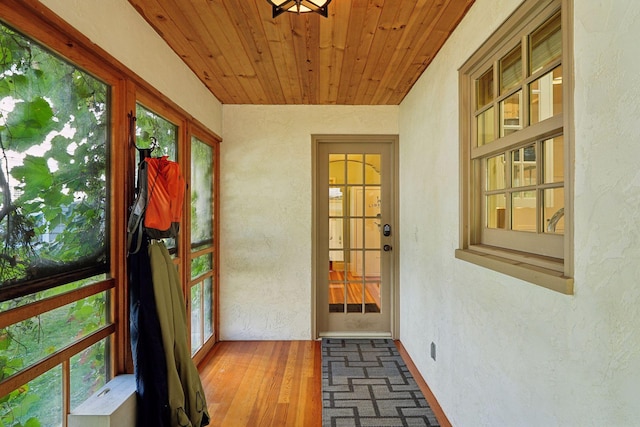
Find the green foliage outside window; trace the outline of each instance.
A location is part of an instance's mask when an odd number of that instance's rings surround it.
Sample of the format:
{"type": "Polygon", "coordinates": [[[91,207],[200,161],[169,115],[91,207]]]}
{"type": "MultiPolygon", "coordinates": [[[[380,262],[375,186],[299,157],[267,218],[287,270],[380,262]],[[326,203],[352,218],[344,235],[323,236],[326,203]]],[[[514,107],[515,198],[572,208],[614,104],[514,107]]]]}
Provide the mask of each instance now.
{"type": "Polygon", "coordinates": [[[136,104],[136,145],[140,148],[151,148],[153,138],[156,143],[156,148],[152,153],[153,156],[168,156],[169,160],[177,161],[177,135],[178,127],[172,123],[141,105],[142,104],[136,104]]]}
{"type": "MultiPolygon", "coordinates": [[[[95,279],[78,279],[106,271],[108,267],[108,220],[107,158],[109,138],[109,87],[97,79],[56,56],[22,35],[0,23],[0,311],[23,305],[62,291],[75,288],[95,279]]],[[[0,381],[20,371],[106,323],[107,294],[101,293],[47,313],[35,313],[31,319],[0,329],[0,381]],[[45,321],[49,329],[42,328],[45,321]]],[[[5,396],[0,396],[0,426],[21,426],[60,425],[60,405],[62,388],[55,386],[60,379],[61,370],[57,367],[5,396]]],[[[106,374],[106,343],[104,339],[72,359],[72,371],[80,381],[72,381],[72,400],[76,389],[83,389],[85,394],[104,383],[106,374]]]]}
{"type": "Polygon", "coordinates": [[[45,278],[89,266],[107,265],[106,214],[107,193],[106,174],[108,132],[108,87],[88,74],[53,55],[19,34],[4,26],[0,26],[0,280],[2,287],[45,278]]]}

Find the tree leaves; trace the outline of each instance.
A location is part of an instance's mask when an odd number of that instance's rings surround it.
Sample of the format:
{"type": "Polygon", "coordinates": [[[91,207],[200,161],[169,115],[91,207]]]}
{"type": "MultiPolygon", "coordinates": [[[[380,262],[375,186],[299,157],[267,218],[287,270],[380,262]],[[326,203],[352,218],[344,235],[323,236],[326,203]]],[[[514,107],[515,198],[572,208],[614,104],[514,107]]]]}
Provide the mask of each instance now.
{"type": "Polygon", "coordinates": [[[24,186],[23,191],[23,197],[30,199],[38,197],[40,191],[51,186],[53,182],[53,179],[45,158],[28,155],[24,158],[22,166],[16,166],[11,170],[11,174],[16,180],[29,184],[24,186]]]}
{"type": "Polygon", "coordinates": [[[13,111],[8,116],[6,122],[6,127],[10,129],[10,133],[11,139],[9,148],[19,152],[23,152],[29,149],[33,144],[34,139],[40,140],[51,131],[55,124],[52,119],[54,114],[52,109],[48,102],[42,97],[38,97],[30,101],[16,103],[13,111]]]}
{"type": "MultiPolygon", "coordinates": [[[[0,199],[7,214],[0,218],[0,292],[9,287],[18,287],[58,273],[67,273],[108,262],[107,240],[109,236],[106,219],[108,209],[107,172],[107,152],[109,140],[109,87],[100,81],[31,40],[0,23],[0,199]]],[[[47,372],[32,382],[0,398],[0,425],[35,427],[41,426],[39,419],[48,420],[52,389],[46,382],[47,372]]],[[[14,374],[32,365],[33,361],[16,356],[22,348],[32,350],[28,341],[22,342],[17,337],[34,336],[42,340],[46,353],[60,347],[51,336],[41,337],[40,322],[20,322],[0,330],[0,378],[14,374]]],[[[104,298],[89,297],[73,307],[67,317],[69,321],[75,317],[84,320],[83,329],[93,330],[103,324],[106,312],[104,298]]],[[[105,340],[90,348],[95,352],[90,358],[92,377],[104,377],[105,340]]],[[[13,304],[16,300],[34,298],[33,287],[25,287],[25,296],[2,304],[13,304]]],[[[60,279],[50,284],[63,287],[69,279],[60,279]]],[[[78,332],[71,321],[69,331],[78,332]]]]}
{"type": "Polygon", "coordinates": [[[106,262],[107,232],[106,216],[107,206],[107,147],[109,136],[108,86],[28,39],[0,24],[0,161],[0,179],[0,194],[5,208],[13,208],[14,218],[0,218],[0,254],[6,255],[0,258],[0,293],[3,285],[15,285],[20,282],[40,279],[41,269],[37,268],[43,261],[55,263],[63,271],[67,267],[79,268],[93,262],[106,262]],[[16,225],[31,222],[21,235],[16,225]],[[19,259],[20,263],[11,266],[6,260],[19,259]]]}

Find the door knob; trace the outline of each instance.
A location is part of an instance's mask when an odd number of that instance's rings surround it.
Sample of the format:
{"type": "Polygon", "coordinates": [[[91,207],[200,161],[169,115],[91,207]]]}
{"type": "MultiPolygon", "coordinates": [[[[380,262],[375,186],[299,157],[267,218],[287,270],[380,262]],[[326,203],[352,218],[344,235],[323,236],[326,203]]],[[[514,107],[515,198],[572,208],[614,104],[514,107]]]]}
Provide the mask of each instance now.
{"type": "Polygon", "coordinates": [[[392,246],[388,244],[386,244],[383,246],[383,250],[387,252],[392,250],[392,246]]]}

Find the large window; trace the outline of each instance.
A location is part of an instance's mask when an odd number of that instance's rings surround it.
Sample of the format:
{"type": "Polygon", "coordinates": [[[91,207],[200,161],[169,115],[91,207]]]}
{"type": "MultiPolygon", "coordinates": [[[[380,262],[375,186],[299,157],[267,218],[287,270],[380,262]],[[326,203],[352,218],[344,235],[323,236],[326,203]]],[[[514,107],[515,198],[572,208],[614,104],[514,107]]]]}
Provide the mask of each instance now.
{"type": "MultiPolygon", "coordinates": [[[[165,156],[172,161],[177,162],[178,146],[178,134],[179,126],[137,102],[136,107],[136,146],[140,149],[150,149],[150,155],[154,157],[160,157],[165,156]]],[[[175,257],[177,248],[176,238],[165,238],[164,241],[171,254],[175,257]]],[[[138,164],[136,164],[136,177],[138,172],[138,164]]],[[[139,152],[137,161],[140,161],[139,152]]]]}
{"type": "Polygon", "coordinates": [[[152,155],[166,155],[179,162],[188,186],[178,238],[166,240],[183,285],[194,360],[201,360],[216,341],[218,288],[217,257],[217,158],[219,138],[147,83],[36,2],[0,1],[0,426],[67,426],[67,415],[116,374],[133,372],[129,340],[126,226],[134,196],[136,144],[143,147],[155,141],[158,148],[152,155]]]}
{"type": "MultiPolygon", "coordinates": [[[[188,189],[185,200],[186,214],[178,238],[163,239],[173,257],[185,286],[184,292],[187,311],[190,315],[189,322],[192,355],[200,360],[215,341],[217,265],[215,211],[216,177],[217,143],[196,125],[189,126],[190,139],[185,143],[180,143],[180,126],[171,121],[181,122],[180,118],[170,110],[163,108],[162,115],[138,101],[136,109],[136,147],[141,148],[153,148],[151,156],[166,156],[171,160],[180,162],[184,174],[188,177],[188,189]]],[[[153,99],[143,95],[144,103],[153,104],[153,99]]]]}
{"type": "Polygon", "coordinates": [[[461,248],[457,256],[563,292],[571,292],[570,266],[571,250],[571,161],[570,115],[571,87],[566,82],[571,79],[569,43],[570,28],[566,28],[568,0],[529,0],[522,5],[461,69],[461,145],[463,176],[461,248]]]}
{"type": "Polygon", "coordinates": [[[67,414],[110,378],[109,343],[115,329],[108,309],[114,284],[106,275],[110,268],[109,181],[110,87],[73,64],[60,58],[26,36],[0,23],[0,313],[0,381],[5,392],[0,394],[0,425],[62,425],[67,414]]]}
{"type": "Polygon", "coordinates": [[[215,231],[215,173],[217,161],[216,147],[206,143],[193,135],[190,144],[191,170],[190,183],[190,222],[191,226],[190,241],[190,278],[189,282],[191,303],[191,348],[193,355],[202,350],[215,333],[216,314],[215,309],[217,266],[217,254],[214,241],[215,231]]]}
{"type": "Polygon", "coordinates": [[[0,234],[0,280],[2,284],[2,299],[13,296],[20,296],[57,285],[72,273],[81,278],[106,271],[108,265],[107,184],[108,125],[109,119],[108,86],[69,63],[58,58],[27,38],[5,26],[0,25],[0,49],[2,53],[0,67],[0,234]]]}

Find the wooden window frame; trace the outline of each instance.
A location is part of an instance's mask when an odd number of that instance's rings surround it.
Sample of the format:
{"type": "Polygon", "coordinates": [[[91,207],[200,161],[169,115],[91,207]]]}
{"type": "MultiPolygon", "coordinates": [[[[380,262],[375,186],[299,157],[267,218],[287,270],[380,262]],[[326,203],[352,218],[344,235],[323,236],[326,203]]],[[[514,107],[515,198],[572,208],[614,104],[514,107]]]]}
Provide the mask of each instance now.
{"type": "MultiPolygon", "coordinates": [[[[127,315],[128,311],[125,285],[126,271],[125,263],[126,257],[125,238],[120,231],[126,229],[126,217],[121,213],[126,212],[128,203],[123,192],[115,189],[126,188],[126,162],[121,161],[126,155],[126,146],[115,142],[126,138],[127,127],[126,123],[127,83],[117,63],[110,61],[108,54],[98,48],[38,2],[7,1],[0,2],[0,20],[6,25],[24,34],[84,71],[94,76],[110,87],[110,117],[109,154],[107,158],[109,210],[106,215],[110,223],[108,248],[110,263],[107,267],[107,278],[93,284],[47,298],[0,313],[0,327],[5,327],[105,291],[108,299],[105,325],[81,339],[75,339],[68,345],[0,382],[0,396],[4,396],[22,385],[30,382],[44,373],[58,366],[62,367],[62,398],[63,426],[67,424],[67,415],[70,410],[70,359],[104,338],[108,341],[108,374],[112,376],[131,369],[127,315]],[[123,196],[114,197],[118,192],[123,196]]],[[[70,277],[59,285],[74,281],[70,277]]]]}
{"type": "MultiPolygon", "coordinates": [[[[192,251],[191,233],[184,235],[186,256],[188,267],[185,272],[185,279],[186,287],[185,292],[188,308],[188,315],[189,331],[191,331],[191,302],[190,295],[192,287],[208,279],[212,279],[212,323],[213,335],[209,339],[205,339],[203,345],[193,354],[193,359],[196,364],[201,363],[219,339],[219,252],[219,196],[220,144],[205,128],[197,123],[193,122],[188,124],[187,133],[187,146],[186,153],[188,157],[187,161],[191,164],[191,145],[193,137],[212,148],[213,163],[212,178],[212,200],[213,204],[212,215],[212,228],[213,234],[211,244],[204,248],[200,248],[196,251],[192,251]],[[191,262],[198,257],[207,254],[212,256],[212,269],[197,277],[191,279],[191,262]]],[[[191,231],[191,217],[190,211],[191,201],[191,191],[186,191],[184,220],[191,231]]],[[[184,177],[191,186],[190,169],[184,177]]]]}
{"type": "MultiPolygon", "coordinates": [[[[460,241],[455,257],[564,294],[573,294],[573,104],[573,26],[572,22],[573,8],[572,0],[527,0],[513,13],[465,63],[459,70],[460,143],[460,241]],[[511,230],[487,229],[484,225],[484,190],[485,173],[483,164],[487,158],[542,141],[562,134],[564,141],[564,182],[565,228],[564,235],[522,232],[511,230]],[[561,10],[562,28],[562,57],[533,74],[528,73],[519,86],[499,94],[499,62],[519,44],[522,50],[522,68],[527,70],[528,35],[555,15],[561,10]],[[558,66],[562,65],[563,89],[563,112],[528,127],[528,84],[558,66]],[[522,89],[522,116],[525,126],[516,132],[500,137],[500,126],[494,126],[496,134],[494,141],[476,147],[476,111],[494,107],[494,123],[499,119],[500,102],[522,89]],[[486,74],[489,69],[493,70],[494,99],[477,110],[474,92],[476,79],[486,74]]],[[[533,187],[539,192],[548,186],[539,182],[533,187]]],[[[509,195],[513,188],[504,192],[509,195]]]]}
{"type": "MultiPolygon", "coordinates": [[[[15,375],[0,382],[0,397],[57,366],[63,366],[63,426],[67,425],[67,415],[70,409],[69,386],[70,359],[99,340],[108,339],[110,365],[109,376],[133,372],[129,332],[129,309],[126,260],[127,256],[126,227],[129,210],[134,198],[136,150],[129,142],[129,115],[134,114],[137,100],[179,126],[178,160],[187,178],[190,166],[187,145],[192,133],[214,148],[216,164],[214,169],[215,215],[213,243],[215,270],[213,275],[215,298],[214,336],[193,358],[197,364],[219,339],[219,297],[218,268],[219,238],[219,145],[222,139],[164,95],[38,1],[32,0],[3,0],[0,4],[0,21],[35,40],[60,56],[109,85],[111,89],[111,113],[110,152],[108,160],[110,205],[108,215],[110,223],[109,247],[110,263],[106,278],[94,284],[45,299],[0,314],[0,326],[7,326],[100,292],[107,292],[109,298],[107,324],[88,336],[76,341],[15,375]]],[[[176,260],[184,285],[185,297],[189,289],[188,266],[190,260],[187,237],[189,233],[188,208],[189,204],[185,202],[185,212],[176,260]]]]}
{"type": "Polygon", "coordinates": [[[191,279],[191,262],[194,257],[208,253],[212,253],[213,270],[197,279],[211,278],[213,282],[214,302],[217,304],[213,307],[214,315],[212,319],[214,333],[193,356],[193,360],[197,364],[203,360],[207,353],[219,340],[219,275],[218,267],[219,263],[219,147],[222,138],[211,132],[208,128],[175,105],[168,99],[153,90],[139,86],[135,90],[136,102],[177,126],[177,160],[186,183],[190,183],[191,145],[191,138],[194,136],[213,148],[214,161],[213,178],[214,203],[213,210],[214,219],[213,228],[213,242],[210,247],[205,250],[192,253],[190,238],[190,189],[188,184],[185,193],[182,221],[178,238],[176,240],[176,250],[172,249],[171,253],[183,286],[183,295],[187,317],[188,342],[191,347],[191,301],[190,296],[191,288],[196,282],[191,279]]]}

